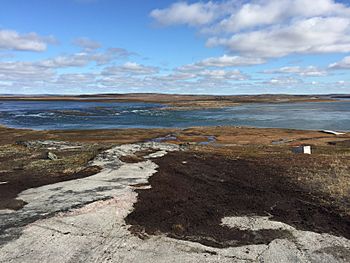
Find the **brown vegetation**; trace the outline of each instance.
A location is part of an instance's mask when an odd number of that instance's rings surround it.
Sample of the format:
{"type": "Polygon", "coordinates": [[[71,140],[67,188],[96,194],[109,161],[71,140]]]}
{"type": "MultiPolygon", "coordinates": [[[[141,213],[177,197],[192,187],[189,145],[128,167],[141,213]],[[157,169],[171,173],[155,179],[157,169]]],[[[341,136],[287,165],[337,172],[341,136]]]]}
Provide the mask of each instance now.
{"type": "Polygon", "coordinates": [[[278,238],[292,238],[285,230],[261,230],[257,231],[234,229],[221,225],[222,218],[232,216],[268,216],[273,220],[286,223],[298,229],[323,233],[325,232],[350,238],[350,187],[349,180],[350,156],[337,156],[321,155],[309,156],[289,154],[278,154],[259,151],[242,156],[236,153],[229,156],[220,154],[214,151],[210,153],[203,152],[171,153],[156,161],[160,168],[156,174],[150,178],[151,189],[138,190],[138,202],[134,205],[135,209],[127,218],[127,223],[134,225],[129,229],[137,234],[145,232],[149,234],[164,233],[172,237],[199,242],[209,246],[220,247],[237,246],[253,244],[267,244],[272,240],[278,238]]]}
{"type": "Polygon", "coordinates": [[[158,103],[168,105],[170,109],[174,109],[178,110],[187,109],[217,108],[231,106],[235,106],[244,103],[282,103],[307,102],[336,101],[330,97],[332,96],[322,95],[313,96],[311,95],[244,95],[224,96],[204,95],[188,95],[166,94],[137,93],[133,94],[104,94],[90,95],[68,96],[7,96],[0,97],[0,100],[14,100],[37,101],[70,101],[93,102],[141,102],[158,103]]]}

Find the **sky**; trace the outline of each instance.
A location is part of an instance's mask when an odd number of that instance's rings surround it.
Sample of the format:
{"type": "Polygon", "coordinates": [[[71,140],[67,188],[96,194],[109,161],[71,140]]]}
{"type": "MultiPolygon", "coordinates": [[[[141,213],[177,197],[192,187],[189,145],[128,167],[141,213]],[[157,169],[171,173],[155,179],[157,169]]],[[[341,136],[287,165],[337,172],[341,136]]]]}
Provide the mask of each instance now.
{"type": "Polygon", "coordinates": [[[83,94],[106,93],[132,93],[227,94],[313,94],[350,93],[350,1],[320,0],[245,0],[181,1],[157,0],[148,1],[136,0],[0,0],[0,94],[83,94]]]}

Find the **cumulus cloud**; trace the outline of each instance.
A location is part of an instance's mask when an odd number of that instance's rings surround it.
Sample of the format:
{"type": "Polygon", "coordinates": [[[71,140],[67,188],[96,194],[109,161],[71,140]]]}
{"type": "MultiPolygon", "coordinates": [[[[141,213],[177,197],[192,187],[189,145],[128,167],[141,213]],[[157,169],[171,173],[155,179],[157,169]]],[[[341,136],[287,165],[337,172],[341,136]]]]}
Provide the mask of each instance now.
{"type": "Polygon", "coordinates": [[[107,66],[100,68],[91,69],[86,72],[74,73],[61,73],[58,69],[64,66],[80,66],[86,63],[86,59],[78,60],[67,60],[64,58],[54,58],[49,61],[25,62],[0,62],[0,90],[12,93],[11,89],[15,89],[17,92],[29,90],[32,88],[41,89],[50,92],[57,92],[57,89],[64,93],[78,92],[87,92],[90,88],[96,92],[100,88],[110,89],[116,91],[115,89],[123,89],[129,92],[131,87],[136,91],[144,89],[158,91],[198,92],[208,90],[214,87],[218,90],[225,88],[230,88],[234,82],[243,81],[250,77],[238,70],[212,69],[202,69],[195,72],[180,72],[175,69],[168,74],[160,73],[158,68],[153,66],[139,64],[134,62],[129,62],[116,66],[107,66]]]}
{"type": "Polygon", "coordinates": [[[163,81],[173,81],[188,80],[196,78],[196,74],[190,73],[179,72],[175,72],[167,75],[158,76],[154,76],[155,81],[156,80],[163,81]]]}
{"type": "Polygon", "coordinates": [[[260,64],[264,62],[264,60],[257,58],[249,58],[233,56],[224,55],[220,57],[212,57],[196,62],[197,63],[188,64],[175,68],[172,73],[164,76],[157,77],[158,80],[169,81],[190,80],[192,81],[197,80],[200,82],[205,82],[226,81],[228,83],[231,81],[239,81],[249,79],[248,75],[247,75],[236,69],[229,69],[236,66],[244,66],[260,64]]]}
{"type": "Polygon", "coordinates": [[[113,48],[108,48],[106,53],[108,53],[108,54],[120,57],[126,58],[127,57],[134,56],[138,56],[140,55],[134,52],[129,51],[123,48],[119,48],[115,47],[113,48]]]}
{"type": "Polygon", "coordinates": [[[77,83],[85,82],[83,83],[94,81],[97,75],[98,74],[86,73],[66,73],[59,75],[59,77],[57,78],[57,82],[61,82],[66,83],[67,81],[72,82],[79,82],[77,83]]]}
{"type": "Polygon", "coordinates": [[[207,24],[213,21],[216,15],[217,5],[211,2],[205,3],[199,2],[191,4],[184,2],[173,3],[170,7],[163,9],[156,9],[151,12],[150,16],[156,20],[159,24],[164,25],[189,24],[187,25],[195,26],[207,24]]]}
{"type": "Polygon", "coordinates": [[[82,67],[88,65],[93,59],[89,54],[85,53],[78,53],[74,54],[61,56],[58,56],[54,58],[41,61],[37,63],[40,66],[50,68],[55,68],[76,67],[82,67]]]}
{"type": "Polygon", "coordinates": [[[224,67],[243,66],[254,65],[261,64],[265,62],[263,59],[255,57],[249,57],[233,56],[223,55],[223,56],[215,58],[215,57],[205,59],[197,64],[198,65],[204,67],[224,67]]]}
{"type": "Polygon", "coordinates": [[[62,55],[52,58],[39,61],[37,64],[42,67],[53,68],[81,67],[85,67],[92,63],[94,63],[99,66],[107,64],[119,59],[124,59],[130,56],[136,54],[125,49],[121,48],[108,48],[107,50],[98,52],[91,50],[84,50],[86,51],[70,54],[62,55]]]}
{"type": "Polygon", "coordinates": [[[33,51],[37,52],[46,51],[48,43],[54,43],[55,39],[52,37],[42,37],[35,33],[21,34],[13,30],[0,30],[0,50],[5,50],[28,51],[33,51]]]}
{"type": "MultiPolygon", "coordinates": [[[[203,69],[192,72],[180,72],[175,69],[168,74],[160,73],[155,67],[138,64],[131,62],[123,64],[119,66],[100,68],[95,68],[87,72],[71,73],[61,73],[57,68],[40,66],[38,63],[24,62],[0,62],[0,91],[3,93],[12,93],[31,92],[40,90],[49,93],[73,93],[104,92],[140,92],[146,90],[152,92],[193,93],[232,94],[237,93],[257,93],[262,91],[280,93],[282,87],[284,92],[293,92],[295,87],[306,84],[301,80],[292,76],[282,77],[277,76],[268,81],[260,82],[256,80],[247,82],[250,77],[238,70],[214,69],[203,69]]],[[[348,89],[349,83],[344,81],[337,83],[327,83],[327,91],[330,91],[329,87],[338,88],[337,92],[348,89]]],[[[324,87],[318,83],[317,88],[324,87]]],[[[311,82],[309,88],[314,85],[311,82]]]]}
{"type": "Polygon", "coordinates": [[[247,76],[243,74],[238,70],[227,70],[229,71],[223,70],[204,70],[197,73],[198,75],[206,79],[225,80],[243,80],[247,79],[247,76]]]}
{"type": "MultiPolygon", "coordinates": [[[[0,62],[0,89],[6,87],[7,92],[13,93],[8,89],[24,90],[21,92],[28,92],[31,88],[36,89],[49,90],[51,89],[55,91],[60,90],[64,91],[70,88],[76,88],[83,91],[85,88],[103,86],[102,81],[104,76],[101,72],[102,66],[107,67],[113,63],[117,63],[119,59],[124,59],[134,54],[122,48],[110,48],[98,52],[94,50],[90,50],[86,49],[81,52],[56,56],[51,58],[35,61],[26,62],[22,61],[5,61],[6,58],[13,58],[11,57],[4,57],[0,62]],[[61,73],[60,68],[79,68],[80,73],[61,73]],[[96,67],[90,68],[87,66],[94,66],[96,67]]],[[[124,83],[132,74],[137,75],[146,74],[147,69],[150,74],[156,71],[151,67],[147,68],[133,63],[127,63],[119,67],[124,72],[122,78],[124,83]]]]}
{"type": "Polygon", "coordinates": [[[180,71],[184,72],[189,71],[195,71],[206,68],[213,67],[221,68],[228,67],[245,66],[256,65],[265,63],[265,60],[261,58],[253,57],[248,57],[234,56],[224,55],[220,57],[213,57],[207,58],[192,64],[184,65],[178,68],[177,70],[180,71]]]}
{"type": "Polygon", "coordinates": [[[279,77],[277,78],[273,78],[268,81],[267,81],[263,83],[273,85],[286,86],[293,85],[302,83],[303,81],[299,79],[290,77],[279,77]]]}
{"type": "MultiPolygon", "coordinates": [[[[211,69],[203,69],[195,71],[183,72],[179,71],[179,69],[175,69],[173,72],[167,75],[157,76],[152,77],[156,80],[161,81],[165,83],[170,82],[189,81],[193,86],[197,85],[199,82],[206,83],[218,83],[222,84],[224,82],[228,84],[232,81],[240,81],[249,79],[249,76],[245,74],[238,70],[211,69]]],[[[182,85],[186,82],[181,82],[182,85]]]]}
{"type": "Polygon", "coordinates": [[[304,20],[298,20],[287,26],[274,26],[270,28],[255,31],[236,34],[229,38],[211,38],[207,41],[208,46],[214,46],[221,45],[226,47],[232,51],[262,57],[280,57],[295,53],[300,53],[304,54],[317,53],[346,52],[350,52],[350,34],[349,29],[350,23],[350,19],[335,17],[325,18],[317,17],[304,20]]]}
{"type": "Polygon", "coordinates": [[[128,62],[121,66],[121,70],[126,72],[130,72],[136,74],[153,74],[158,72],[158,68],[151,66],[147,66],[143,65],[133,62],[128,62]]]}
{"type": "Polygon", "coordinates": [[[350,10],[349,5],[338,3],[334,0],[316,0],[312,1],[296,0],[266,0],[238,1],[229,0],[225,1],[197,2],[190,4],[182,2],[176,3],[165,9],[158,9],[151,12],[151,16],[157,21],[165,25],[187,24],[197,27],[200,32],[210,34],[207,41],[207,47],[224,46],[230,52],[244,56],[265,58],[280,57],[292,54],[302,54],[344,52],[350,52],[350,10]]]}
{"type": "Polygon", "coordinates": [[[94,50],[100,48],[101,48],[101,44],[95,41],[88,38],[82,37],[81,38],[77,38],[73,40],[73,44],[74,44],[86,50],[94,50]]]}
{"type": "Polygon", "coordinates": [[[343,5],[335,2],[332,0],[317,0],[313,1],[295,0],[269,0],[265,1],[260,0],[256,1],[252,1],[244,4],[227,18],[224,18],[217,26],[218,29],[223,31],[234,32],[259,26],[270,25],[278,23],[283,23],[287,20],[299,17],[307,18],[319,16],[346,15],[350,14],[349,9],[343,5]]]}
{"type": "Polygon", "coordinates": [[[305,77],[318,77],[327,75],[327,71],[322,69],[320,69],[314,66],[309,66],[305,68],[303,68],[299,66],[294,66],[292,67],[284,67],[277,69],[270,70],[266,70],[262,73],[273,74],[296,74],[305,77]]]}
{"type": "Polygon", "coordinates": [[[0,62],[0,79],[7,81],[22,81],[26,80],[30,81],[37,80],[43,80],[51,78],[54,74],[54,72],[50,69],[44,69],[41,67],[33,63],[29,62],[0,62]]]}
{"type": "Polygon", "coordinates": [[[142,75],[147,75],[154,74],[158,72],[158,68],[156,67],[143,65],[133,62],[126,62],[126,63],[120,66],[114,66],[105,68],[103,72],[101,73],[104,75],[121,75],[125,74],[142,75]]]}
{"type": "Polygon", "coordinates": [[[97,64],[98,65],[103,65],[110,62],[113,58],[107,54],[103,53],[92,53],[80,52],[82,53],[77,53],[66,55],[58,56],[53,58],[40,61],[38,64],[39,65],[43,67],[54,68],[79,67],[84,67],[88,65],[93,62],[97,64]]]}
{"type": "Polygon", "coordinates": [[[329,67],[331,69],[350,69],[350,56],[346,56],[348,57],[344,57],[341,61],[334,63],[330,64],[329,67]]]}

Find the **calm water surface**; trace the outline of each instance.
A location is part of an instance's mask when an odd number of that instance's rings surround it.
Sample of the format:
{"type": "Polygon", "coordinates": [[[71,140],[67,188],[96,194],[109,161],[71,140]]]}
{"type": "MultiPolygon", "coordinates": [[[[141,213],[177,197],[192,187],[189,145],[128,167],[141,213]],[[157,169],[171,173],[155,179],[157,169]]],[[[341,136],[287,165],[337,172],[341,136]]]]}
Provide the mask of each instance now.
{"type": "Polygon", "coordinates": [[[164,110],[165,106],[157,104],[141,103],[117,103],[56,101],[54,102],[0,101],[0,124],[16,128],[47,129],[91,129],[124,128],[182,127],[199,126],[232,125],[237,126],[271,127],[301,129],[325,129],[350,131],[350,99],[336,102],[265,104],[252,104],[218,109],[173,111],[164,110]]]}

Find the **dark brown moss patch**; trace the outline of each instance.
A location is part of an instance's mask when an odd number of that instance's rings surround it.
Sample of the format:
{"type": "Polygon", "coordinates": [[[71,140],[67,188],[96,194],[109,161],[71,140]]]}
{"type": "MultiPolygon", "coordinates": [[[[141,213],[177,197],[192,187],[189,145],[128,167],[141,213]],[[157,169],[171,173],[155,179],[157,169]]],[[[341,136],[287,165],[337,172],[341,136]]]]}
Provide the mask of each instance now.
{"type": "MultiPolygon", "coordinates": [[[[307,230],[321,233],[325,232],[350,238],[350,217],[342,216],[333,207],[325,207],[311,194],[299,187],[293,181],[284,168],[259,160],[230,159],[223,156],[201,153],[171,153],[155,161],[159,166],[158,172],[149,179],[152,189],[138,190],[138,201],[134,206],[134,210],[126,219],[127,223],[137,226],[132,228],[134,232],[138,230],[149,234],[165,233],[169,236],[181,239],[195,241],[210,246],[219,247],[236,246],[254,244],[266,244],[277,238],[291,238],[289,231],[275,230],[266,230],[254,231],[234,229],[221,225],[222,218],[229,216],[247,216],[251,215],[264,216],[271,216],[272,220],[283,222],[302,230],[307,230]]],[[[274,163],[272,158],[270,163],[274,163]]]]}

